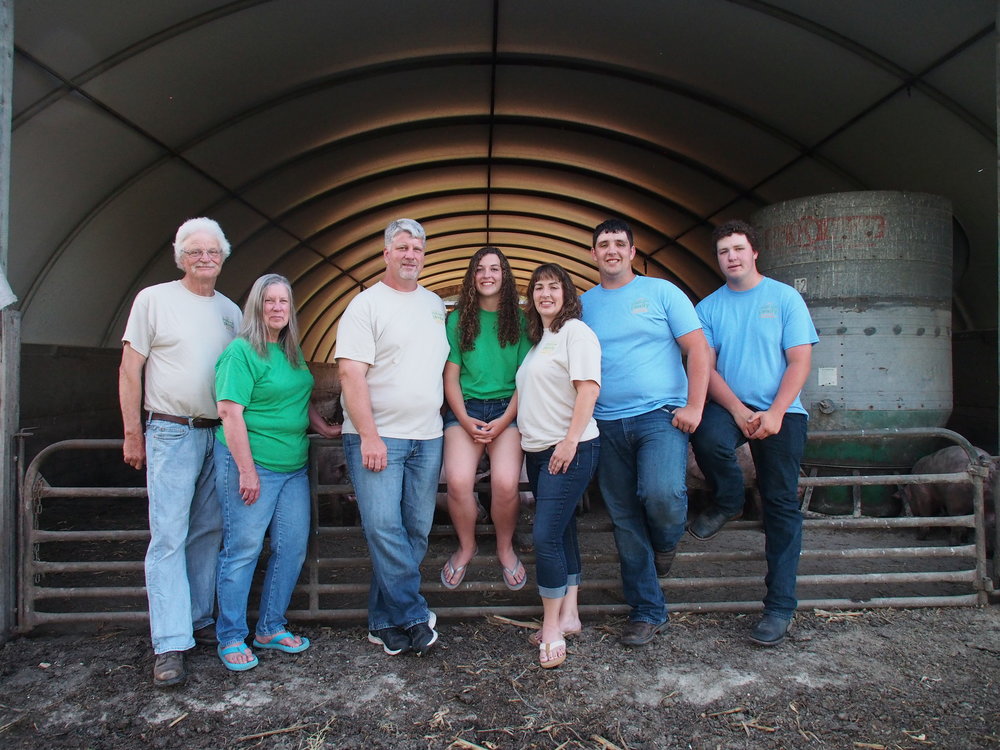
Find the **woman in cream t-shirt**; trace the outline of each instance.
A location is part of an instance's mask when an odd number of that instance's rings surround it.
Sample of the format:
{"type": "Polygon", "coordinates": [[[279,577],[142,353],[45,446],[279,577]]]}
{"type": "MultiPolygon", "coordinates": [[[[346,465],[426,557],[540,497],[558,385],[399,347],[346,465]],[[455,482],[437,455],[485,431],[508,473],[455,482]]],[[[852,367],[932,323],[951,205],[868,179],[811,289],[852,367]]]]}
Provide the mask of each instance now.
{"type": "Polygon", "coordinates": [[[533,533],[536,556],[536,577],[544,611],[542,629],[533,640],[539,647],[539,664],[544,668],[556,667],[566,659],[565,635],[581,631],[577,602],[581,566],[575,519],[576,507],[596,468],[599,452],[599,436],[593,412],[600,388],[601,360],[600,345],[594,333],[582,322],[580,301],[566,271],[556,264],[544,264],[535,270],[528,287],[527,321],[529,338],[533,344],[517,373],[518,418],[529,481],[537,504],[533,533]]]}

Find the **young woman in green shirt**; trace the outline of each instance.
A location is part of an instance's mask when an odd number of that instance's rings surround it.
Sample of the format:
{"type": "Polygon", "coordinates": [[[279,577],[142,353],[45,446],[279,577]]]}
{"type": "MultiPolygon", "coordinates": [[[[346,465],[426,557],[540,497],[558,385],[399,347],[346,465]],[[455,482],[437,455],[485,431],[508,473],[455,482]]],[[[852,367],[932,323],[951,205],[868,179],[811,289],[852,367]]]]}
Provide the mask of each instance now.
{"type": "Polygon", "coordinates": [[[523,456],[516,424],[517,402],[514,379],[517,369],[530,347],[524,316],[518,304],[518,292],[508,260],[498,248],[487,245],[476,252],[470,261],[455,310],[449,316],[446,329],[451,350],[444,372],[444,390],[448,408],[444,425],[444,468],[448,489],[448,506],[459,544],[441,571],[442,584],[453,590],[463,582],[468,564],[478,551],[475,534],[478,510],[473,491],[479,461],[485,451],[490,458],[491,514],[495,529],[497,553],[506,587],[517,591],[526,584],[526,572],[512,545],[519,512],[519,485],[523,456]]]}

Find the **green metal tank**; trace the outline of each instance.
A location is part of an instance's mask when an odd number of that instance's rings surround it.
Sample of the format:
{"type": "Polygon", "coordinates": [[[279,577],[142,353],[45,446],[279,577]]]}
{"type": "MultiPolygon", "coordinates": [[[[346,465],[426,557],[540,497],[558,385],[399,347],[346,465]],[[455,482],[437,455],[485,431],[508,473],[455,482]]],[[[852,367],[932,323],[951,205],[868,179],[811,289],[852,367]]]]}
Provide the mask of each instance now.
{"type": "MultiPolygon", "coordinates": [[[[758,267],[765,274],[795,287],[804,296],[821,339],[813,351],[812,370],[801,399],[810,415],[810,430],[823,430],[945,426],[952,409],[951,311],[952,307],[952,215],[950,202],[942,197],[920,193],[871,191],[830,194],[796,199],[762,209],[751,218],[761,233],[758,267]]],[[[888,440],[809,444],[803,464],[827,474],[853,469],[906,470],[921,456],[939,447],[934,441],[888,440]]],[[[887,488],[864,488],[861,506],[872,515],[890,515],[897,509],[887,488]]],[[[813,498],[813,509],[839,513],[852,506],[846,490],[833,489],[813,498]]]]}

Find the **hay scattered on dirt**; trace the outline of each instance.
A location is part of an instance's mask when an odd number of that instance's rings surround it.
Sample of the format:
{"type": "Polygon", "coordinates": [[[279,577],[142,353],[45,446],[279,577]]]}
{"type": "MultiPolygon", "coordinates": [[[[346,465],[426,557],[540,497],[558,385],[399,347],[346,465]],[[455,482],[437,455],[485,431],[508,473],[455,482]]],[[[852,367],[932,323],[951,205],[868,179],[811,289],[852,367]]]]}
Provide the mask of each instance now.
{"type": "Polygon", "coordinates": [[[189,651],[187,684],[174,690],[155,690],[150,683],[151,654],[145,633],[116,631],[16,639],[0,650],[0,745],[6,748],[277,748],[293,750],[329,748],[530,748],[620,750],[672,747],[713,748],[1000,748],[1000,611],[993,609],[816,612],[800,613],[788,642],[774,650],[750,646],[745,636],[755,620],[750,614],[674,615],[669,632],[645,649],[627,650],[616,642],[623,622],[619,617],[586,622],[584,632],[569,643],[569,659],[556,670],[540,670],[525,636],[536,623],[499,618],[440,623],[441,646],[429,657],[388,657],[366,642],[362,628],[300,627],[315,645],[299,656],[264,651],[259,668],[242,674],[225,672],[211,648],[189,651]]]}

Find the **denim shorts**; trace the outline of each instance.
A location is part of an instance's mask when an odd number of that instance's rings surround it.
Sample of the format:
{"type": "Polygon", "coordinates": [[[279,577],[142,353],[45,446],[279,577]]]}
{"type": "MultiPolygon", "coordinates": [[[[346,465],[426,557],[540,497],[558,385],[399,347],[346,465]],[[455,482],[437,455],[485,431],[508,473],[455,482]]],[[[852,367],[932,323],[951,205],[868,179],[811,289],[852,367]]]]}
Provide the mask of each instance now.
{"type": "MultiPolygon", "coordinates": [[[[464,401],[465,408],[469,417],[488,423],[499,418],[503,415],[510,403],[510,398],[484,400],[476,399],[469,399],[464,401]]],[[[443,429],[460,424],[458,419],[450,408],[445,409],[443,429]]],[[[508,427],[516,427],[517,423],[515,418],[508,427]]]]}

